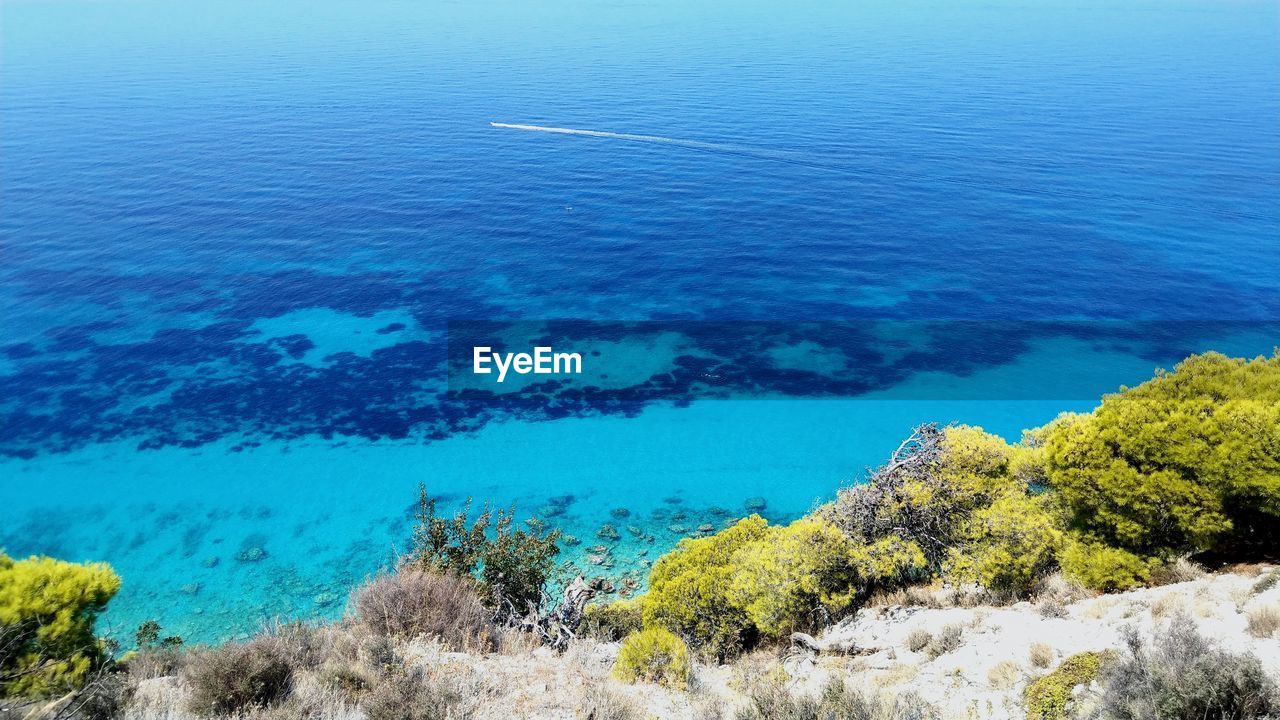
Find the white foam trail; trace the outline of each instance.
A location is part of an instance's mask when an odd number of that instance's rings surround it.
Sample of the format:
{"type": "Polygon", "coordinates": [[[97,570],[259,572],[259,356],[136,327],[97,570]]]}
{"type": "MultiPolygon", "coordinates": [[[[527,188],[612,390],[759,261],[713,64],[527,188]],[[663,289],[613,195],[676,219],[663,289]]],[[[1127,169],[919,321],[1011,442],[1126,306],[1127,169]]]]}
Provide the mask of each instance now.
{"type": "MultiPolygon", "coordinates": [[[[802,153],[697,141],[658,136],[522,124],[503,123],[490,121],[492,127],[517,130],[614,139],[634,142],[663,144],[694,150],[782,163],[874,179],[883,181],[890,178],[928,184],[945,183],[987,191],[1018,194],[1030,194],[1097,201],[1107,199],[1092,193],[1075,193],[1055,188],[995,184],[964,178],[931,176],[900,172],[886,172],[882,169],[850,166],[842,163],[831,163],[802,153]]],[[[1220,208],[1192,208],[1200,212],[1231,217],[1267,220],[1268,216],[1220,208]]],[[[1185,211],[1189,208],[1148,198],[1133,198],[1130,203],[1185,211]]]]}
{"type": "Polygon", "coordinates": [[[745,157],[761,160],[787,163],[823,169],[842,171],[843,169],[820,163],[815,163],[793,153],[783,151],[767,150],[722,143],[714,143],[659,136],[580,129],[494,122],[490,121],[490,126],[499,128],[548,133],[613,139],[633,142],[665,144],[691,150],[745,157]]]}
{"type": "Polygon", "coordinates": [[[658,136],[611,132],[591,130],[508,123],[490,122],[492,127],[539,132],[606,138],[641,142],[670,144],[705,149],[736,150],[734,146],[658,136]]]}

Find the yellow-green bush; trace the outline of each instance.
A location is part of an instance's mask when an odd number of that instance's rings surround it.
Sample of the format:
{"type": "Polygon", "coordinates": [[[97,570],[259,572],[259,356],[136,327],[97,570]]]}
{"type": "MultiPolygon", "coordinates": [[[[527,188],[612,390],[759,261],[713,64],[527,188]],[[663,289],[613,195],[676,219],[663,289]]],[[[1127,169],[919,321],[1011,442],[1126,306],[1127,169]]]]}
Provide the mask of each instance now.
{"type": "Polygon", "coordinates": [[[93,633],[96,618],[119,589],[121,580],[107,564],[79,564],[38,557],[15,561],[0,552],[0,628],[6,652],[0,658],[0,695],[21,696],[43,696],[72,689],[82,684],[86,673],[105,658],[103,646],[93,633]]]}
{"type": "Polygon", "coordinates": [[[938,573],[949,560],[951,548],[964,541],[972,515],[1010,493],[1026,493],[1026,477],[1034,474],[1026,468],[1034,463],[1033,451],[1013,445],[976,427],[963,426],[943,428],[923,425],[894,457],[865,484],[842,491],[834,502],[820,512],[859,544],[871,545],[884,538],[894,538],[900,543],[912,543],[925,555],[924,572],[898,580],[923,580],[926,576],[938,573]]]}
{"type": "Polygon", "coordinates": [[[961,425],[945,428],[945,461],[938,466],[943,479],[954,479],[974,495],[985,493],[988,497],[1011,487],[1011,468],[1020,450],[999,436],[988,433],[980,427],[961,425]]]}
{"type": "Polygon", "coordinates": [[[1042,428],[1025,432],[1022,444],[1013,445],[976,427],[922,425],[865,484],[842,490],[833,503],[785,528],[774,528],[755,515],[712,537],[685,541],[655,564],[641,614],[645,627],[664,626],[701,651],[723,660],[760,638],[777,637],[850,609],[866,593],[939,577],[979,584],[992,591],[1023,596],[1057,565],[1069,579],[1096,590],[1120,590],[1147,582],[1153,569],[1172,557],[1206,550],[1245,561],[1280,551],[1280,535],[1269,531],[1280,519],[1280,358],[1235,361],[1213,353],[1189,358],[1177,370],[1107,398],[1092,414],[1063,416],[1042,428]]]}
{"type": "Polygon", "coordinates": [[[1069,533],[1059,556],[1059,563],[1065,576],[1091,589],[1106,592],[1128,589],[1146,583],[1152,568],[1159,564],[1158,560],[1142,557],[1126,550],[1114,547],[1077,533],[1069,533]]]}
{"type": "Polygon", "coordinates": [[[711,537],[684,541],[655,564],[650,579],[650,591],[642,600],[644,626],[663,626],[679,634],[707,655],[723,658],[734,655],[761,637],[781,637],[797,629],[809,629],[848,609],[858,595],[876,579],[898,575],[923,564],[923,555],[913,543],[883,539],[869,546],[859,546],[832,524],[818,517],[805,517],[785,527],[771,527],[762,519],[754,515],[711,537]]]}
{"type": "Polygon", "coordinates": [[[662,627],[651,627],[631,634],[623,641],[613,670],[615,677],[626,682],[644,681],[657,683],[674,688],[687,688],[691,672],[691,664],[688,646],[680,637],[662,627]]]}
{"type": "Polygon", "coordinates": [[[1280,355],[1248,361],[1209,353],[1190,357],[1170,373],[1161,373],[1146,383],[1109,396],[1092,413],[1070,417],[1054,424],[1043,436],[1046,477],[1068,507],[1074,527],[1103,543],[1142,557],[1168,557],[1182,553],[1208,551],[1239,559],[1259,556],[1280,546],[1277,534],[1265,532],[1280,520],[1280,355]]]}
{"type": "Polygon", "coordinates": [[[622,600],[609,603],[588,605],[584,610],[580,630],[582,635],[606,642],[618,641],[642,627],[643,623],[643,614],[642,599],[636,598],[628,600],[622,600]]]}
{"type": "Polygon", "coordinates": [[[855,545],[854,554],[854,562],[863,593],[877,587],[892,587],[920,577],[928,570],[927,559],[919,543],[891,534],[864,545],[855,545]]]}
{"type": "Polygon", "coordinates": [[[761,538],[745,545],[732,556],[731,565],[734,571],[728,595],[731,601],[742,608],[753,625],[763,636],[776,637],[813,625],[816,619],[841,612],[851,604],[856,593],[857,576],[854,545],[842,532],[826,521],[811,517],[801,519],[784,528],[772,528],[761,538]]]}
{"type": "Polygon", "coordinates": [[[1068,713],[1068,704],[1072,697],[1074,687],[1091,682],[1097,677],[1102,666],[1110,657],[1109,653],[1085,652],[1070,657],[1051,673],[1032,682],[1025,692],[1025,702],[1028,720],[1068,720],[1072,715],[1068,713]]]}
{"type": "Polygon", "coordinates": [[[821,512],[849,535],[857,547],[868,549],[871,565],[859,573],[864,583],[887,588],[943,574],[961,582],[975,582],[997,592],[1026,593],[1040,575],[1053,568],[1055,551],[1061,545],[1063,520],[1048,498],[1035,494],[1032,484],[1043,480],[1043,450],[1032,433],[1028,445],[1014,445],[977,427],[961,426],[942,428],[923,426],[867,484],[847,490],[821,512]]]}
{"type": "Polygon", "coordinates": [[[1055,554],[1062,545],[1064,536],[1060,520],[1048,506],[1048,499],[1042,496],[1032,496],[1021,490],[1013,490],[1000,495],[993,503],[974,512],[961,531],[962,543],[952,549],[948,571],[954,578],[977,583],[990,590],[1018,594],[1028,593],[1037,580],[1054,566],[1055,554]]]}
{"type": "Polygon", "coordinates": [[[754,628],[744,609],[730,599],[728,592],[734,578],[733,556],[745,546],[766,536],[769,531],[767,522],[757,515],[752,515],[710,537],[682,540],[674,550],[661,557],[653,566],[649,580],[649,591],[643,602],[643,619],[646,627],[661,626],[678,633],[706,654],[721,658],[732,656],[753,639],[754,628]]]}

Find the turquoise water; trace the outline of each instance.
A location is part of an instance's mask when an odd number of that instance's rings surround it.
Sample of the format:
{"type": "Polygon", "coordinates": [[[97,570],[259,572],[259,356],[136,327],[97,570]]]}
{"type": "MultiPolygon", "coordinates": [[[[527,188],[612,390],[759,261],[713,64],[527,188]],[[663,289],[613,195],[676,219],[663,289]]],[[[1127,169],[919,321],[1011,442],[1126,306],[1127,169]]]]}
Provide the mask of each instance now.
{"type": "Polygon", "coordinates": [[[238,2],[187,4],[11,0],[3,4],[0,162],[0,549],[112,562],[126,582],[103,622],[121,639],[147,617],[196,641],[250,632],[267,618],[340,614],[347,589],[403,550],[419,481],[453,509],[468,495],[540,514],[580,539],[563,557],[594,572],[641,579],[645,563],[704,524],[718,526],[763,499],[772,520],[793,518],[859,478],[921,420],[975,423],[1011,438],[1198,349],[1265,354],[1280,342],[1280,12],[1274,2],[1143,2],[1086,7],[1064,2],[656,3],[238,2]],[[494,388],[451,372],[455,345],[494,336],[596,350],[590,377],[494,388]],[[494,127],[493,123],[571,128],[573,133],[494,127]],[[618,526],[617,543],[596,537],[603,522],[618,526]],[[493,329],[464,322],[495,319],[514,323],[493,329]]]}
{"type": "Polygon", "coordinates": [[[916,422],[957,416],[1015,436],[1027,419],[1050,420],[1062,404],[1045,402],[963,404],[880,401],[734,401],[701,403],[688,408],[652,408],[636,419],[602,418],[490,425],[475,436],[433,443],[301,441],[234,453],[222,442],[191,450],[170,447],[139,454],[130,444],[101,444],[38,463],[6,463],[12,481],[24,487],[57,488],[59,501],[18,499],[39,507],[20,514],[5,536],[12,551],[42,551],[65,557],[110,559],[127,582],[107,617],[108,629],[124,637],[145,618],[159,617],[167,630],[200,641],[248,633],[274,618],[338,614],[349,589],[405,547],[418,480],[449,500],[471,495],[533,511],[547,505],[553,495],[571,493],[575,499],[553,523],[583,540],[583,547],[608,544],[617,565],[607,570],[590,565],[576,547],[566,553],[595,574],[622,577],[707,522],[718,524],[730,515],[711,512],[718,506],[740,517],[750,497],[766,498],[765,516],[784,521],[830,497],[836,488],[855,481],[864,465],[879,462],[916,422]],[[594,537],[603,523],[612,523],[624,538],[616,544],[594,537]],[[249,563],[235,558],[252,546],[266,550],[266,559],[249,563]],[[655,535],[654,544],[638,541],[626,528],[633,525],[655,535]],[[627,507],[631,516],[616,520],[609,511],[627,507]],[[686,519],[670,518],[683,509],[686,519]]]}

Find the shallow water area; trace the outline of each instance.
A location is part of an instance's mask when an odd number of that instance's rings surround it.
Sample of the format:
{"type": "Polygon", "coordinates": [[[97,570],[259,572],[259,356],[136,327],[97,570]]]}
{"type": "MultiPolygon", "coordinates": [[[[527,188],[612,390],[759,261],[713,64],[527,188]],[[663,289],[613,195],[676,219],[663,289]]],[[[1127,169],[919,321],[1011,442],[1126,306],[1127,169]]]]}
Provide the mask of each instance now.
{"type": "Polygon", "coordinates": [[[961,418],[1014,437],[1028,421],[1045,422],[1063,407],[1057,402],[973,403],[793,400],[702,402],[686,408],[652,407],[636,418],[601,417],[542,423],[493,423],[475,435],[428,444],[307,441],[264,445],[235,453],[228,443],[140,452],[126,443],[98,446],[33,461],[8,460],[1,465],[13,482],[0,543],[11,553],[41,552],[71,559],[106,559],[122,574],[126,584],[104,620],[111,635],[126,641],[137,624],[151,617],[190,640],[207,641],[243,634],[274,618],[334,617],[342,611],[348,590],[406,550],[420,480],[448,511],[470,496],[500,505],[515,503],[521,516],[536,513],[582,542],[565,548],[564,558],[593,574],[616,577],[636,571],[704,523],[744,516],[753,497],[766,501],[758,510],[775,522],[793,518],[834,495],[836,488],[854,481],[919,421],[961,418]],[[589,563],[595,545],[609,546],[613,568],[589,563]],[[619,541],[597,537],[605,522],[618,529],[619,541]]]}

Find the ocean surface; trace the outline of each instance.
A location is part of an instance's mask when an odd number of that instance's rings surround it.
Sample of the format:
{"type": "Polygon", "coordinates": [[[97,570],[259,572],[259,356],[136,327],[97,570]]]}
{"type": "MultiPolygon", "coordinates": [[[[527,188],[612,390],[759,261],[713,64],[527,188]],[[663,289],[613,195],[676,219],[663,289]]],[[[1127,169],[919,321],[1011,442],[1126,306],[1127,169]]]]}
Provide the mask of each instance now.
{"type": "Polygon", "coordinates": [[[1111,2],[605,2],[239,2],[4,0],[0,16],[0,550],[111,562],[125,580],[100,629],[126,643],[145,618],[196,642],[240,636],[275,618],[337,617],[351,588],[405,551],[419,482],[449,510],[473,497],[541,516],[578,539],[562,555],[572,566],[643,586],[646,564],[677,541],[755,509],[782,523],[862,478],[920,421],[974,423],[1011,439],[1196,351],[1269,354],[1280,339],[1280,7],[1274,1],[1111,2]],[[521,348],[540,338],[586,353],[590,377],[469,387],[450,346],[481,338],[521,348]]]}

